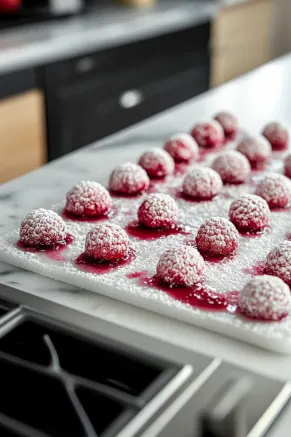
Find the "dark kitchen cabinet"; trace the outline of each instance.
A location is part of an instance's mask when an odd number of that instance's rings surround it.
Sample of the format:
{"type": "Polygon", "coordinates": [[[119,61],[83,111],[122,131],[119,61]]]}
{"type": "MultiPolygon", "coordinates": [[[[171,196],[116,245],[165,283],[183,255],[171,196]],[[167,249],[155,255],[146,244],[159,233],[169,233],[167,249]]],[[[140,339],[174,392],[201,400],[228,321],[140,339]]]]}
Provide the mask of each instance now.
{"type": "Polygon", "coordinates": [[[49,160],[54,159],[117,131],[206,91],[209,87],[209,55],[208,51],[209,33],[209,23],[185,30],[85,56],[49,65],[44,70],[44,83],[46,94],[49,160]]]}

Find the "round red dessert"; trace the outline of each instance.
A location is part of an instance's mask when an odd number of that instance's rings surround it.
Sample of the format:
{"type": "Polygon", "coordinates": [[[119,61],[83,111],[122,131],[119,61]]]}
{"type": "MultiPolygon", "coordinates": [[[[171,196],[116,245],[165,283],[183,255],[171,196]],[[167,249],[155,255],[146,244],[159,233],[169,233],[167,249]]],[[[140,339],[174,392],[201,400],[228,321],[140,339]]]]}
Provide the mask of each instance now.
{"type": "Polygon", "coordinates": [[[225,138],[222,126],[215,120],[212,120],[208,122],[201,122],[196,124],[193,128],[191,132],[192,136],[200,147],[209,148],[217,147],[223,144],[225,138]]]}
{"type": "Polygon", "coordinates": [[[288,146],[289,134],[287,129],[281,124],[277,122],[271,122],[266,125],[262,133],[265,138],[269,141],[271,145],[273,150],[285,150],[288,146]]]}
{"type": "Polygon", "coordinates": [[[100,184],[96,182],[92,181],[82,181],[75,186],[67,193],[65,209],[70,213],[77,216],[90,217],[97,217],[102,216],[109,212],[112,206],[112,200],[110,195],[106,189],[100,184]]]}
{"type": "Polygon", "coordinates": [[[261,197],[267,201],[269,207],[274,208],[281,208],[285,207],[290,203],[291,199],[291,181],[285,176],[280,174],[274,173],[270,173],[265,176],[263,180],[258,184],[256,189],[255,194],[261,197]]]}
{"type": "Polygon", "coordinates": [[[224,183],[239,184],[245,182],[249,176],[250,172],[250,165],[246,157],[239,152],[235,151],[228,151],[219,155],[213,162],[212,167],[215,171],[219,173],[224,183]]]}
{"type": "Polygon", "coordinates": [[[169,228],[174,227],[177,223],[178,218],[179,214],[179,209],[174,199],[168,195],[160,193],[153,193],[148,196],[143,202],[140,206],[138,210],[138,215],[139,223],[147,227],[152,228],[169,228]]]}
{"type": "Polygon", "coordinates": [[[221,111],[214,116],[214,119],[220,124],[223,129],[225,137],[228,138],[234,138],[236,135],[238,131],[238,121],[236,117],[232,114],[228,112],[224,111],[221,111]]]}
{"type": "Polygon", "coordinates": [[[121,194],[130,195],[138,194],[148,189],[150,181],[147,174],[144,169],[140,166],[136,164],[130,163],[125,163],[115,168],[111,174],[109,182],[109,187],[111,191],[117,193],[121,194]]]}
{"type": "Polygon", "coordinates": [[[287,156],[284,163],[284,172],[285,176],[291,179],[291,154],[287,156]]]}
{"type": "Polygon", "coordinates": [[[190,287],[196,284],[202,280],[205,264],[203,259],[199,253],[195,248],[188,246],[182,246],[169,249],[162,254],[158,262],[156,271],[159,279],[167,284],[190,287]]]}
{"type": "Polygon", "coordinates": [[[86,237],[85,247],[85,251],[86,255],[94,259],[102,261],[112,261],[119,260],[123,259],[127,257],[129,252],[129,239],[126,233],[120,226],[113,224],[101,224],[94,227],[94,229],[89,232],[86,237]]]}
{"type": "Polygon", "coordinates": [[[166,143],[164,148],[172,157],[176,162],[187,162],[193,159],[196,160],[199,155],[199,151],[198,146],[195,140],[188,134],[182,133],[183,134],[178,134],[170,138],[166,143]]]}
{"type": "Polygon", "coordinates": [[[206,220],[200,227],[197,234],[196,238],[196,242],[198,250],[212,256],[224,256],[228,255],[232,253],[237,249],[239,242],[239,234],[237,230],[233,224],[228,220],[224,218],[220,217],[213,217],[206,220]]]}
{"type": "Polygon", "coordinates": [[[233,201],[230,207],[229,216],[232,223],[240,230],[254,232],[260,231],[268,226],[270,218],[270,211],[267,202],[262,198],[256,195],[246,194],[238,199],[233,201]]]}
{"type": "Polygon", "coordinates": [[[210,168],[206,167],[197,167],[190,170],[186,175],[183,182],[182,188],[183,194],[192,198],[203,200],[210,199],[217,195],[221,191],[223,184],[220,176],[217,172],[210,168]]]}
{"type": "Polygon", "coordinates": [[[37,247],[37,246],[44,247],[49,247],[66,244],[67,231],[66,224],[58,214],[53,211],[41,208],[33,211],[22,221],[20,228],[20,242],[26,246],[37,247]]]}
{"type": "Polygon", "coordinates": [[[175,164],[173,158],[165,150],[158,148],[154,148],[145,152],[141,157],[139,161],[139,165],[145,170],[150,178],[162,178],[173,173],[174,172],[175,164]]]}
{"type": "Polygon", "coordinates": [[[242,140],[237,146],[237,150],[241,153],[248,159],[250,164],[252,168],[256,169],[264,167],[268,162],[270,160],[272,151],[270,143],[263,137],[247,137],[242,140]]]}
{"type": "Polygon", "coordinates": [[[291,307],[291,297],[289,287],[279,278],[267,275],[259,276],[252,279],[247,283],[239,295],[238,308],[241,313],[246,316],[255,319],[270,321],[278,321],[285,317],[290,313],[291,307]]]}
{"type": "Polygon", "coordinates": [[[280,278],[289,285],[291,285],[291,241],[285,241],[280,244],[270,251],[267,257],[265,268],[266,273],[276,276],[280,278]]]}

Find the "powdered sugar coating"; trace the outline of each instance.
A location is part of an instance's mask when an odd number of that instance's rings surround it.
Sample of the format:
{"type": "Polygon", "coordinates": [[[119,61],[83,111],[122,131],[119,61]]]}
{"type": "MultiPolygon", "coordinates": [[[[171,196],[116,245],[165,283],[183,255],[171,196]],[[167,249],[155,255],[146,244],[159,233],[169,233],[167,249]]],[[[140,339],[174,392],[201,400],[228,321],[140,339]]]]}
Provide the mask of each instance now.
{"type": "Polygon", "coordinates": [[[256,195],[246,194],[237,199],[233,201],[230,207],[229,216],[232,222],[238,229],[243,230],[254,232],[260,231],[268,226],[270,218],[270,211],[267,202],[262,198],[256,195]]]}
{"type": "Polygon", "coordinates": [[[171,248],[162,254],[158,262],[156,270],[159,279],[168,284],[175,285],[180,285],[188,287],[192,286],[200,281],[201,281],[205,266],[204,260],[196,249],[192,247],[183,245],[178,247],[171,248]]]}
{"type": "Polygon", "coordinates": [[[95,259],[107,261],[123,259],[128,255],[129,247],[129,239],[125,231],[119,226],[115,224],[100,224],[96,226],[87,234],[85,244],[85,253],[89,256],[95,259]]]}
{"type": "Polygon", "coordinates": [[[198,250],[207,254],[223,256],[233,253],[237,249],[239,242],[239,234],[237,230],[233,224],[228,220],[224,218],[220,217],[213,217],[206,220],[200,227],[197,234],[196,238],[196,242],[198,250]]]}
{"type": "Polygon", "coordinates": [[[166,194],[158,193],[154,193],[147,196],[147,197],[140,206],[138,210],[138,215],[139,223],[148,227],[153,228],[170,228],[176,225],[179,215],[179,209],[177,204],[174,199],[170,196],[166,194]]]}
{"type": "Polygon", "coordinates": [[[284,165],[284,173],[286,177],[291,178],[291,154],[290,154],[285,158],[284,165]]]}
{"type": "Polygon", "coordinates": [[[185,133],[181,133],[171,137],[166,143],[164,148],[172,157],[176,162],[187,162],[191,160],[196,160],[199,155],[199,150],[198,146],[196,142],[191,135],[185,133]]]}
{"type": "Polygon", "coordinates": [[[196,124],[193,128],[191,132],[192,137],[193,137],[200,147],[211,148],[219,146],[223,143],[225,138],[223,129],[221,125],[215,120],[210,121],[202,122],[196,124]]]}
{"type": "Polygon", "coordinates": [[[22,222],[20,228],[20,241],[25,245],[34,247],[39,246],[50,247],[58,244],[62,245],[66,245],[67,230],[65,222],[62,219],[56,212],[41,208],[32,211],[22,222]]]}
{"type": "Polygon", "coordinates": [[[193,198],[200,199],[211,199],[221,191],[223,184],[220,176],[217,172],[212,169],[208,167],[198,167],[198,166],[191,169],[186,175],[183,182],[182,189],[184,194],[193,198]]]}
{"type": "Polygon", "coordinates": [[[144,169],[140,166],[136,164],[132,163],[126,163],[116,167],[111,174],[109,182],[109,187],[112,192],[131,195],[140,193],[148,189],[150,181],[147,174],[144,169]]]}
{"type": "Polygon", "coordinates": [[[259,276],[252,279],[248,282],[240,293],[238,306],[241,313],[249,317],[256,319],[272,321],[280,320],[288,315],[291,309],[291,297],[289,288],[280,278],[267,275],[259,276]]]}
{"type": "Polygon", "coordinates": [[[283,150],[287,148],[288,146],[289,135],[288,131],[281,123],[277,122],[271,122],[267,124],[263,130],[262,135],[269,141],[271,145],[274,150],[283,150]]]}
{"type": "Polygon", "coordinates": [[[267,257],[266,264],[265,268],[267,273],[278,277],[291,286],[291,241],[285,241],[280,244],[270,251],[267,257]]]}
{"type": "Polygon", "coordinates": [[[96,182],[92,181],[82,181],[75,186],[67,193],[66,200],[66,204],[65,209],[71,213],[78,216],[92,217],[96,217],[101,216],[105,214],[111,209],[112,205],[112,200],[110,195],[108,191],[100,184],[96,182]]]}
{"type": "Polygon", "coordinates": [[[250,172],[250,165],[246,157],[239,152],[231,150],[231,151],[224,152],[219,155],[214,160],[212,164],[212,168],[219,173],[224,183],[239,184],[245,182],[249,176],[250,172]]]}
{"type": "Polygon", "coordinates": [[[175,164],[173,158],[165,150],[158,148],[153,148],[143,153],[144,154],[140,157],[139,164],[147,173],[149,177],[156,178],[161,178],[171,174],[174,172],[175,164]]]}
{"type": "Polygon", "coordinates": [[[238,121],[236,117],[234,115],[229,112],[225,111],[221,111],[214,116],[214,120],[216,120],[222,127],[226,138],[227,137],[233,137],[237,134],[238,128],[238,121]]]}
{"type": "Polygon", "coordinates": [[[285,176],[280,174],[274,173],[268,173],[264,178],[257,186],[255,194],[265,199],[271,208],[279,207],[281,208],[285,207],[290,203],[291,199],[291,181],[285,176]]]}
{"type": "Polygon", "coordinates": [[[256,168],[264,166],[271,158],[272,151],[270,143],[262,136],[255,137],[253,136],[248,136],[242,140],[237,146],[237,150],[245,156],[249,161],[252,168],[256,168]]]}

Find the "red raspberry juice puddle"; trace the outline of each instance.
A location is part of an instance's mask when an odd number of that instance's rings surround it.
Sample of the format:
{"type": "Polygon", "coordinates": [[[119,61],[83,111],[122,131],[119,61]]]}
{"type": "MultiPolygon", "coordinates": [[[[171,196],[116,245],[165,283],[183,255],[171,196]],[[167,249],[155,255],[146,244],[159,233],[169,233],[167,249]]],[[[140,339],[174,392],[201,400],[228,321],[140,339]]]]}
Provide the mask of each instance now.
{"type": "Polygon", "coordinates": [[[166,237],[170,235],[175,235],[179,234],[186,235],[191,235],[190,229],[182,224],[178,224],[173,227],[168,229],[164,228],[158,228],[156,229],[152,228],[148,228],[142,225],[137,221],[133,221],[128,224],[125,229],[130,236],[137,238],[141,240],[152,240],[166,237]]]}
{"type": "Polygon", "coordinates": [[[64,219],[79,222],[98,222],[110,219],[116,216],[118,211],[117,207],[113,206],[109,212],[102,216],[95,217],[79,216],[72,213],[64,209],[62,213],[62,216],[64,219]]]}
{"type": "Polygon", "coordinates": [[[159,280],[158,276],[148,277],[148,271],[141,271],[128,274],[127,277],[131,279],[137,279],[138,284],[141,286],[149,286],[164,292],[176,300],[185,304],[188,304],[195,308],[208,311],[223,312],[235,312],[237,306],[238,292],[235,291],[227,293],[217,293],[203,284],[191,287],[175,286],[169,285],[159,280]]]}
{"type": "Polygon", "coordinates": [[[111,196],[115,198],[119,198],[134,199],[138,198],[143,195],[143,194],[148,192],[148,190],[144,190],[141,192],[136,193],[132,194],[129,194],[116,192],[109,190],[111,196]]]}
{"type": "Polygon", "coordinates": [[[131,263],[136,257],[136,252],[130,248],[128,256],[124,259],[111,261],[107,261],[97,260],[89,256],[85,253],[83,253],[75,260],[75,264],[82,270],[88,273],[98,274],[99,275],[109,273],[112,271],[125,266],[131,263]]]}
{"type": "Polygon", "coordinates": [[[244,268],[242,271],[247,274],[254,276],[258,276],[266,274],[265,267],[265,261],[261,260],[258,260],[253,266],[244,268]]]}
{"type": "Polygon", "coordinates": [[[188,240],[183,243],[186,245],[193,247],[198,250],[205,262],[214,263],[225,263],[232,260],[236,255],[236,253],[228,254],[230,255],[220,256],[215,256],[208,253],[199,251],[197,248],[196,242],[192,240],[188,240]]]}
{"type": "Polygon", "coordinates": [[[291,210],[291,205],[289,204],[285,207],[270,207],[270,211],[273,212],[290,212],[291,210]]]}
{"type": "Polygon", "coordinates": [[[52,246],[41,246],[43,245],[36,246],[32,246],[26,245],[19,240],[17,243],[18,248],[26,252],[35,253],[41,253],[54,260],[59,261],[64,261],[65,257],[63,256],[63,252],[67,247],[69,245],[74,241],[74,237],[72,235],[68,234],[67,235],[65,240],[65,244],[61,245],[62,244],[56,244],[52,246]]]}
{"type": "Polygon", "coordinates": [[[199,198],[195,198],[185,194],[183,192],[181,189],[177,189],[175,192],[175,194],[176,198],[181,199],[182,199],[189,202],[194,203],[210,202],[218,196],[218,195],[211,198],[202,198],[204,199],[199,198]]]}
{"type": "Polygon", "coordinates": [[[260,231],[254,232],[256,231],[250,231],[242,230],[238,229],[238,231],[243,238],[259,238],[266,234],[267,234],[271,232],[271,228],[269,227],[266,228],[260,231]]]}

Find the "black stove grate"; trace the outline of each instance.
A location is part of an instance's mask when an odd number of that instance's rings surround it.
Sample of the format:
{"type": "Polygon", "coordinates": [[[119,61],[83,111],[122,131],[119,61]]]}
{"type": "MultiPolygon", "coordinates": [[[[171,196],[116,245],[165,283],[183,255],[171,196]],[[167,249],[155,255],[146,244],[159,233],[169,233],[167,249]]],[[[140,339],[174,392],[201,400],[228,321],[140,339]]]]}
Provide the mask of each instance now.
{"type": "Polygon", "coordinates": [[[0,436],[35,437],[114,437],[146,404],[178,371],[177,367],[121,350],[115,346],[93,341],[68,330],[44,323],[37,319],[26,319],[20,322],[0,339],[0,436]]]}

